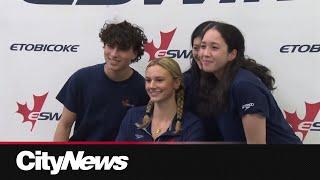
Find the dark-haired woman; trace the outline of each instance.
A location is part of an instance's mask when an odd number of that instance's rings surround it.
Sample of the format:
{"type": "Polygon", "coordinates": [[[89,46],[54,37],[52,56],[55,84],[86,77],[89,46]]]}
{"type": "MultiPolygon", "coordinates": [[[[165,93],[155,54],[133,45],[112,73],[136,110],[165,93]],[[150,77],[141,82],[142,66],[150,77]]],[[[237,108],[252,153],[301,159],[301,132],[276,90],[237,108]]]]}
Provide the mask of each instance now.
{"type": "Polygon", "coordinates": [[[221,22],[208,24],[203,33],[199,54],[202,65],[202,70],[206,72],[201,77],[200,89],[199,93],[201,114],[206,115],[211,115],[215,117],[224,140],[234,142],[244,142],[250,144],[300,144],[301,140],[297,137],[288,123],[285,119],[271,92],[274,88],[274,79],[270,74],[270,70],[266,67],[257,63],[253,60],[245,57],[244,52],[245,51],[244,38],[242,34],[235,26],[221,22]]]}
{"type": "Polygon", "coordinates": [[[191,35],[191,42],[192,52],[191,65],[189,69],[185,72],[183,74],[185,89],[185,106],[184,106],[186,110],[192,112],[200,118],[204,125],[205,141],[221,141],[223,140],[219,130],[216,122],[213,117],[207,116],[202,117],[199,113],[198,105],[199,103],[199,91],[201,71],[201,63],[199,57],[199,53],[201,41],[201,34],[203,30],[207,25],[216,23],[213,21],[205,21],[198,25],[193,31],[191,35]]]}

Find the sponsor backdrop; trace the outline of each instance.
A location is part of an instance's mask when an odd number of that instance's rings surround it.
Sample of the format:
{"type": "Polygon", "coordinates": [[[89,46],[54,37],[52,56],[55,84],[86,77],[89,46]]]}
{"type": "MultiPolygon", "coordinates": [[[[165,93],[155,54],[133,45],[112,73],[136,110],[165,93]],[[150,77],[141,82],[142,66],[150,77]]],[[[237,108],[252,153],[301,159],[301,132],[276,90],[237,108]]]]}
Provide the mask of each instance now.
{"type": "Polygon", "coordinates": [[[305,144],[320,144],[320,85],[319,81],[320,73],[320,25],[317,21],[320,17],[320,1],[316,0],[147,0],[10,0],[3,0],[0,9],[0,21],[1,27],[0,40],[0,80],[1,84],[0,103],[0,141],[51,141],[63,107],[55,98],[58,92],[70,75],[80,68],[90,65],[104,62],[102,44],[99,39],[98,34],[104,23],[118,21],[127,20],[140,26],[144,29],[149,41],[146,47],[146,52],[141,61],[131,66],[144,75],[144,68],[151,57],[168,56],[175,58],[185,71],[190,65],[190,35],[193,29],[200,23],[207,20],[216,20],[231,23],[240,28],[246,38],[247,54],[271,69],[276,80],[277,89],[273,92],[286,118],[305,144]]]}

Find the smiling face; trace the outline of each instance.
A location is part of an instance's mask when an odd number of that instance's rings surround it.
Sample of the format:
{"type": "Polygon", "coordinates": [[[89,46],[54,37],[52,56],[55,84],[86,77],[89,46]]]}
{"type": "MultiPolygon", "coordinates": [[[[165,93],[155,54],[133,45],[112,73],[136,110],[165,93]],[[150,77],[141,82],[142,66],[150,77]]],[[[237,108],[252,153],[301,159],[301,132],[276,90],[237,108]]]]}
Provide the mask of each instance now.
{"type": "Polygon", "coordinates": [[[132,48],[131,48],[127,50],[122,50],[117,47],[113,47],[106,44],[104,47],[104,55],[107,66],[109,70],[114,71],[119,71],[126,70],[130,68],[129,66],[131,62],[131,60],[135,58],[136,56],[136,54],[134,53],[132,48]]]}
{"type": "Polygon", "coordinates": [[[192,54],[197,63],[198,66],[201,70],[201,66],[202,66],[200,61],[199,54],[200,47],[201,43],[201,37],[195,37],[193,41],[192,54]]]}
{"type": "Polygon", "coordinates": [[[165,69],[159,65],[154,65],[152,66],[151,66],[146,69],[145,82],[145,88],[150,98],[150,100],[156,103],[162,102],[172,98],[174,99],[175,97],[175,90],[179,88],[180,84],[181,83],[179,79],[174,79],[170,72],[165,69]]]}
{"type": "Polygon", "coordinates": [[[226,65],[230,62],[235,59],[236,55],[236,50],[232,50],[229,54],[228,49],[228,47],[221,35],[216,29],[209,29],[204,35],[202,40],[201,42],[199,54],[202,65],[202,69],[206,72],[210,72],[214,73],[216,77],[220,79],[223,74],[223,71],[226,65]]]}

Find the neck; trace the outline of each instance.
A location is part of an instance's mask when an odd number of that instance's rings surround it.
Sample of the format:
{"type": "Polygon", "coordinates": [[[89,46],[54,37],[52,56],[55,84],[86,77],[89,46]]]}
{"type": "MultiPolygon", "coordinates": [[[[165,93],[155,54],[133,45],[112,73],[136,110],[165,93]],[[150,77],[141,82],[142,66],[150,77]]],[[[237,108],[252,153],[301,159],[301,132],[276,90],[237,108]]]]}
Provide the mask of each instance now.
{"type": "Polygon", "coordinates": [[[221,69],[220,71],[216,72],[213,73],[215,77],[219,80],[221,80],[223,72],[222,71],[221,69]]]}
{"type": "Polygon", "coordinates": [[[104,71],[105,73],[108,77],[109,78],[114,81],[123,81],[128,79],[133,73],[133,71],[131,67],[126,68],[122,70],[119,70],[115,71],[111,69],[106,65],[108,64],[105,64],[104,67],[104,71]]]}
{"type": "Polygon", "coordinates": [[[174,117],[176,113],[176,108],[177,106],[174,98],[170,98],[165,102],[158,103],[160,102],[158,102],[154,104],[154,105],[151,128],[152,137],[155,139],[159,137],[161,134],[165,133],[172,123],[174,117]],[[170,99],[172,99],[174,100],[170,100],[170,99]]]}
{"type": "Polygon", "coordinates": [[[154,106],[153,115],[154,119],[155,119],[159,121],[172,121],[177,111],[177,105],[174,96],[172,98],[165,100],[167,101],[159,102],[155,103],[154,106]]]}

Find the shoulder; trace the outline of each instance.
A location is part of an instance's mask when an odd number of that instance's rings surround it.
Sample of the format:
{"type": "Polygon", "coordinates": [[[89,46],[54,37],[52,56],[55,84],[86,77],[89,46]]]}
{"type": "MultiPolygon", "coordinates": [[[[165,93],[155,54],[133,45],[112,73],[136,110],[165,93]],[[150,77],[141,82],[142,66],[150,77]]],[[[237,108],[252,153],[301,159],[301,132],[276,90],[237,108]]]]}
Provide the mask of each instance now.
{"type": "Polygon", "coordinates": [[[82,68],[77,71],[79,72],[89,72],[94,71],[99,69],[103,69],[104,67],[104,63],[100,63],[102,64],[97,64],[85,67],[82,68]]]}
{"type": "Polygon", "coordinates": [[[234,79],[234,83],[235,83],[243,81],[259,81],[260,79],[253,73],[252,72],[242,68],[240,68],[236,74],[234,79]]]}
{"type": "Polygon", "coordinates": [[[126,113],[125,118],[124,116],[123,123],[126,124],[134,124],[140,121],[143,117],[145,113],[145,106],[139,106],[137,107],[133,107],[129,109],[126,113]]]}
{"type": "Polygon", "coordinates": [[[145,112],[145,107],[147,106],[139,106],[137,107],[133,107],[128,110],[127,113],[128,114],[131,116],[138,117],[143,116],[145,112]]]}
{"type": "Polygon", "coordinates": [[[143,79],[144,81],[144,78],[139,72],[134,69],[132,69],[133,71],[132,77],[133,77],[137,79],[143,79]]]}
{"type": "Polygon", "coordinates": [[[192,73],[190,69],[184,72],[183,73],[183,77],[186,78],[190,78],[192,73]]]}
{"type": "Polygon", "coordinates": [[[182,125],[186,128],[187,128],[195,124],[201,123],[201,122],[200,118],[191,112],[189,111],[185,111],[183,115],[183,124],[185,125],[182,125]]]}
{"type": "Polygon", "coordinates": [[[86,77],[91,74],[96,74],[100,70],[102,69],[103,71],[104,64],[97,64],[95,65],[84,67],[76,71],[72,76],[75,77],[82,77],[82,78],[86,77]]]}
{"type": "Polygon", "coordinates": [[[264,89],[265,85],[263,83],[260,78],[253,73],[247,70],[240,68],[238,72],[237,72],[233,81],[230,88],[235,89],[241,88],[242,89],[246,89],[254,87],[258,87],[264,89]]]}
{"type": "Polygon", "coordinates": [[[131,70],[133,70],[133,74],[128,78],[130,79],[125,80],[126,82],[131,83],[137,83],[141,84],[141,82],[144,86],[145,80],[145,79],[139,72],[134,69],[131,70]]]}
{"type": "Polygon", "coordinates": [[[185,84],[191,81],[192,77],[192,73],[191,70],[187,70],[187,71],[183,73],[183,79],[185,84]]]}

